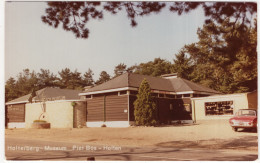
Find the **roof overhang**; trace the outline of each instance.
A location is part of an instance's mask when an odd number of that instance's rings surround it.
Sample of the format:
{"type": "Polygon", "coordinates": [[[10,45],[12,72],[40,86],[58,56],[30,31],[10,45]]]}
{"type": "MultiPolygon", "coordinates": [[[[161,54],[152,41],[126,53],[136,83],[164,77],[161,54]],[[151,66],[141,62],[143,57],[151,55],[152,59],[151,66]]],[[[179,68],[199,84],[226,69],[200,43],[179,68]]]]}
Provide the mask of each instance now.
{"type": "MultiPolygon", "coordinates": [[[[52,103],[65,102],[82,102],[80,101],[84,102],[85,100],[76,99],[74,100],[61,100],[49,101],[45,101],[45,103],[52,103]]],[[[28,103],[25,105],[32,104],[39,104],[42,102],[36,102],[32,103],[28,103]]]]}
{"type": "MultiPolygon", "coordinates": [[[[206,92],[206,91],[183,91],[183,92],[176,92],[176,94],[192,94],[192,93],[195,93],[195,94],[209,94],[209,95],[214,95],[219,93],[214,93],[214,92],[206,92]]],[[[219,94],[220,94],[220,93],[219,94]]]]}
{"type": "Polygon", "coordinates": [[[130,90],[138,90],[138,88],[130,87],[125,87],[121,88],[118,88],[106,90],[97,91],[89,92],[79,93],[79,96],[90,95],[95,94],[99,94],[113,92],[121,91],[130,90]]]}
{"type": "Polygon", "coordinates": [[[4,104],[6,105],[11,105],[15,104],[28,103],[30,101],[21,101],[17,102],[8,102],[4,104]]]}
{"type": "MultiPolygon", "coordinates": [[[[75,99],[71,99],[67,100],[49,100],[45,101],[46,103],[51,102],[63,102],[78,101],[83,101],[85,100],[75,99]]],[[[9,102],[4,105],[9,105],[20,104],[25,103],[26,104],[30,102],[28,101],[21,101],[17,102],[9,102]]],[[[37,104],[42,101],[37,100],[33,100],[33,102],[29,104],[37,104]]]]}
{"type": "MultiPolygon", "coordinates": [[[[121,88],[110,89],[106,90],[96,91],[89,92],[79,93],[79,96],[89,95],[98,94],[107,93],[121,91],[129,90],[133,90],[138,91],[138,88],[132,87],[125,87],[121,88]]],[[[209,92],[201,91],[203,92],[197,91],[190,91],[176,92],[157,90],[151,90],[151,92],[156,93],[173,94],[173,95],[186,94],[194,94],[192,93],[201,94],[206,94],[213,95],[217,93],[209,92]]]]}

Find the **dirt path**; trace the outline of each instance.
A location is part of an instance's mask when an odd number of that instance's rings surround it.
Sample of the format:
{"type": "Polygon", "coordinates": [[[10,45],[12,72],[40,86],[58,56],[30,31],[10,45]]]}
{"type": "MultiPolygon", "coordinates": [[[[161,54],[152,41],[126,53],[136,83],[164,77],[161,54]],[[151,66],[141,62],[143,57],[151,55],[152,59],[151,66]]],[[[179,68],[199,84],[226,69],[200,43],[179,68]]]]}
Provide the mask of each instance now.
{"type": "Polygon", "coordinates": [[[258,138],[257,133],[255,133],[244,131],[236,132],[232,131],[230,126],[227,123],[227,121],[210,121],[192,125],[183,125],[160,127],[140,127],[118,128],[92,128],[70,129],[6,129],[5,135],[9,138],[15,138],[41,140],[49,140],[61,142],[68,142],[87,143],[100,145],[131,146],[139,147],[146,146],[171,147],[186,148],[198,148],[221,149],[251,150],[258,150],[258,138]]]}

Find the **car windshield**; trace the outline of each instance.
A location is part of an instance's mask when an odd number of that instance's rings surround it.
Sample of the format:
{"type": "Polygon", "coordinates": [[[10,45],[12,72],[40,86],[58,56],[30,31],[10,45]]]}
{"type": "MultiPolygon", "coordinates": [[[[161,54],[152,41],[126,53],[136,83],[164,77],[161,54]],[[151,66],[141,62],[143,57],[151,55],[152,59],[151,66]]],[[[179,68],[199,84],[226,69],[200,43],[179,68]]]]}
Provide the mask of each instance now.
{"type": "Polygon", "coordinates": [[[256,116],[256,111],[252,110],[239,110],[237,114],[239,116],[256,116]]]}

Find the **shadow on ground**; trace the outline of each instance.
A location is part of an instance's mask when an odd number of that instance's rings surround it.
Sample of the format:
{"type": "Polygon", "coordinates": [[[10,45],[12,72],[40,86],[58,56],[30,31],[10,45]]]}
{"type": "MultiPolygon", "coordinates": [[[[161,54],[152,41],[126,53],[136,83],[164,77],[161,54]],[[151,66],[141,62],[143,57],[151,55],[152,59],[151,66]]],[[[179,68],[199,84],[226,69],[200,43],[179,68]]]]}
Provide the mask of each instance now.
{"type": "Polygon", "coordinates": [[[184,148],[199,148],[218,149],[227,149],[246,150],[258,150],[258,136],[242,136],[244,137],[233,139],[228,140],[216,139],[203,140],[195,141],[172,141],[160,143],[156,144],[156,146],[161,147],[165,147],[184,148]]]}

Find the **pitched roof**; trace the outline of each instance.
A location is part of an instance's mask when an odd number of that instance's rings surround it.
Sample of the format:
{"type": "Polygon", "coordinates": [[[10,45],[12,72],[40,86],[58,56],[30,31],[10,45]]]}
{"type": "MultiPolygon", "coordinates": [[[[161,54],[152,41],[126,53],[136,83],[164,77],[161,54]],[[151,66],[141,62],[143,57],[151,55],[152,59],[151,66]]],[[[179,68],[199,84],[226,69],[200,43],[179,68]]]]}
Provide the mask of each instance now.
{"type": "Polygon", "coordinates": [[[173,87],[176,92],[195,91],[200,92],[204,92],[220,94],[221,93],[217,91],[201,85],[187,80],[182,78],[171,78],[173,79],[169,79],[172,83],[173,87]]]}
{"type": "MultiPolygon", "coordinates": [[[[33,98],[33,101],[39,101],[39,100],[44,98],[48,100],[77,100],[80,98],[78,94],[82,91],[66,89],[55,88],[47,87],[40,90],[36,91],[36,95],[38,95],[33,98]]],[[[30,98],[31,94],[31,93],[24,96],[17,98],[6,103],[7,104],[24,103],[30,102],[27,100],[30,98]]]]}
{"type": "Polygon", "coordinates": [[[140,88],[139,87],[144,78],[146,78],[151,88],[151,89],[156,90],[167,91],[174,92],[178,92],[197,91],[202,92],[215,93],[219,94],[220,93],[214,90],[195,83],[181,78],[175,78],[167,79],[160,77],[155,77],[144,75],[129,73],[124,73],[124,74],[102,84],[98,85],[83,92],[84,93],[94,92],[98,91],[102,91],[121,88],[128,87],[140,88]]]}
{"type": "Polygon", "coordinates": [[[169,88],[172,87],[170,82],[168,80],[161,78],[148,76],[137,74],[127,73],[125,73],[113,79],[101,84],[89,89],[86,91],[84,92],[92,92],[106,90],[115,89],[119,88],[130,87],[139,88],[140,85],[144,78],[146,78],[149,83],[151,88],[153,89],[160,90],[168,90],[169,92],[169,88]]]}

